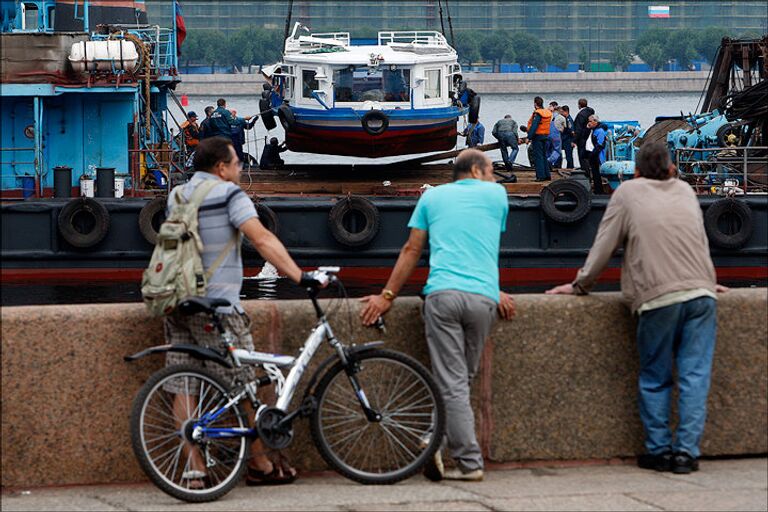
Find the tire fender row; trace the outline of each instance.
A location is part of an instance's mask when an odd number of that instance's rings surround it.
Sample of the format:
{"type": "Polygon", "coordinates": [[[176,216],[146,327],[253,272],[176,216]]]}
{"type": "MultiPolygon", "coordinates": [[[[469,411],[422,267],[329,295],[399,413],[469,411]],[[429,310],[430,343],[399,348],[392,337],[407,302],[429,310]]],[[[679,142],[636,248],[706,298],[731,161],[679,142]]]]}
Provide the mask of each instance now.
{"type": "MultiPolygon", "coordinates": [[[[372,242],[376,237],[381,227],[381,216],[379,210],[370,200],[360,196],[350,195],[339,199],[331,208],[328,217],[328,228],[333,238],[341,245],[351,248],[361,248],[372,242]]],[[[70,245],[79,249],[87,249],[100,243],[109,232],[110,216],[105,206],[92,198],[82,197],[71,200],[60,210],[57,221],[59,234],[70,245]]],[[[722,198],[713,202],[704,212],[704,226],[711,245],[724,249],[737,249],[743,247],[751,238],[754,228],[751,208],[743,201],[733,198],[722,198]]],[[[583,185],[571,180],[557,180],[542,189],[540,196],[542,213],[551,221],[561,224],[575,224],[587,216],[591,210],[591,194],[583,185]],[[565,200],[572,208],[560,209],[557,204],[565,200]]],[[[165,219],[166,197],[156,197],[143,206],[138,217],[138,227],[145,240],[152,245],[156,244],[158,229],[165,219]]],[[[255,199],[254,204],[260,220],[269,231],[279,237],[280,225],[278,215],[268,206],[255,199]]],[[[256,249],[246,237],[243,242],[243,250],[247,253],[255,253],[256,249]]]]}

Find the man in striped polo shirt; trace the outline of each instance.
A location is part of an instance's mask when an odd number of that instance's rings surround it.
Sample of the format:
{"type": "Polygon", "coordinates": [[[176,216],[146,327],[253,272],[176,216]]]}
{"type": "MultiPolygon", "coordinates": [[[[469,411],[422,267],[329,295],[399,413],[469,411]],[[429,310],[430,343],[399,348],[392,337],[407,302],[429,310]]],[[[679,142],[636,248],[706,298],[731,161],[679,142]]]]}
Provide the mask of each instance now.
{"type": "MultiPolygon", "coordinates": [[[[280,273],[298,284],[312,278],[302,272],[278,238],[263,226],[259,219],[253,203],[239,185],[242,166],[231,140],[224,137],[211,137],[200,141],[194,157],[195,173],[190,181],[182,186],[183,196],[188,200],[196,188],[205,181],[213,180],[217,182],[205,198],[199,209],[199,233],[203,243],[202,261],[206,272],[224,249],[230,246],[224,259],[214,272],[207,284],[206,298],[223,298],[230,302],[231,306],[219,309],[223,324],[236,338],[234,345],[238,348],[254,350],[250,329],[250,320],[240,304],[240,293],[243,276],[243,267],[239,244],[230,244],[234,237],[246,236],[264,259],[274,265],[280,273]]],[[[164,318],[165,340],[170,344],[188,343],[218,348],[221,341],[218,332],[205,332],[205,325],[211,320],[205,313],[188,316],[174,313],[164,318]]],[[[251,446],[247,483],[257,485],[267,483],[287,483],[295,479],[296,472],[281,457],[279,465],[273,463],[267,456],[261,441],[257,440],[251,446]]],[[[226,382],[231,382],[237,372],[244,381],[252,380],[256,377],[253,367],[247,366],[237,370],[230,370],[218,365],[207,365],[206,369],[219,376],[226,382]]],[[[197,450],[189,450],[190,465],[192,469],[187,477],[191,487],[203,485],[205,463],[197,450]]],[[[166,365],[188,364],[199,365],[199,361],[184,353],[167,352],[166,365]]],[[[173,193],[168,200],[168,213],[174,206],[173,193]]],[[[183,400],[185,390],[170,390],[183,400]]],[[[254,418],[253,411],[247,411],[247,417],[254,418]]]]}

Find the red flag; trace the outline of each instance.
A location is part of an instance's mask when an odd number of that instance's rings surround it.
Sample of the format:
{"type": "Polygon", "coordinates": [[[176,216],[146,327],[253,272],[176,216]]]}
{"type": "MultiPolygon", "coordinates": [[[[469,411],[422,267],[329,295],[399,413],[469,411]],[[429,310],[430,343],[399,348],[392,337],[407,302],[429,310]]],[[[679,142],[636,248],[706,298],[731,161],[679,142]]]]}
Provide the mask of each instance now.
{"type": "Polygon", "coordinates": [[[178,0],[176,0],[174,4],[176,27],[177,55],[181,57],[181,48],[182,44],[186,37],[186,28],[181,6],[178,0]]]}

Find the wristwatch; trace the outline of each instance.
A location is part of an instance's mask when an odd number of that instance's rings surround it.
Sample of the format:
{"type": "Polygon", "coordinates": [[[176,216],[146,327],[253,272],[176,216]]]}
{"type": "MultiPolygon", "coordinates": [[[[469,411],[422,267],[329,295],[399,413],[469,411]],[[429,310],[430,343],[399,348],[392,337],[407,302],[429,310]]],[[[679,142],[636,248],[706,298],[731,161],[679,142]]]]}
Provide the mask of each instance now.
{"type": "Polygon", "coordinates": [[[395,299],[397,295],[392,291],[388,289],[384,289],[381,293],[382,297],[387,300],[391,301],[395,299]]]}

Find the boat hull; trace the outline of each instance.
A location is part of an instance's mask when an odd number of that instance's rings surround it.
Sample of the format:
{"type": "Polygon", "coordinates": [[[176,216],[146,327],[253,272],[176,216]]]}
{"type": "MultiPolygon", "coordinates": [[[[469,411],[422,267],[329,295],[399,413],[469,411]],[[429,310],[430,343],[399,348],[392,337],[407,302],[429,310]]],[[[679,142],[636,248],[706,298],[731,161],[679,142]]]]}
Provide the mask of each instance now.
{"type": "MultiPolygon", "coordinates": [[[[58,231],[58,215],[67,201],[60,198],[3,203],[1,209],[3,229],[2,244],[2,283],[52,283],[78,281],[125,282],[138,281],[151,256],[153,246],[142,237],[139,227],[139,212],[150,199],[125,198],[121,199],[99,199],[110,213],[110,227],[105,239],[91,249],[76,249],[65,242],[58,231]]],[[[368,197],[379,211],[380,231],[367,246],[357,248],[341,245],[329,231],[328,215],[338,197],[307,197],[265,196],[259,201],[273,210],[279,220],[279,237],[300,266],[310,268],[325,265],[338,265],[345,269],[343,276],[379,284],[385,280],[408,236],[407,224],[418,197],[368,197]]],[[[550,285],[569,281],[584,262],[609,198],[593,198],[591,212],[581,221],[572,225],[562,225],[549,221],[542,212],[538,197],[509,196],[510,209],[506,232],[502,234],[500,255],[501,283],[505,286],[550,285]]],[[[720,279],[728,282],[764,285],[768,282],[768,197],[745,198],[753,213],[754,231],[746,246],[736,250],[710,249],[720,279]]],[[[248,274],[256,273],[263,263],[257,253],[244,250],[243,257],[248,274]]],[[[614,258],[603,279],[616,282],[619,277],[620,258],[614,258]]],[[[428,268],[428,256],[425,251],[414,279],[423,282],[428,268]]],[[[700,197],[701,206],[705,211],[718,197],[700,197]]]]}
{"type": "Polygon", "coordinates": [[[366,113],[344,108],[342,112],[294,109],[296,121],[295,126],[286,132],[286,144],[291,151],[298,152],[372,158],[445,151],[455,148],[457,135],[457,120],[461,110],[453,108],[446,108],[433,111],[384,111],[389,119],[389,127],[380,135],[371,135],[363,129],[361,118],[366,113]]]}

